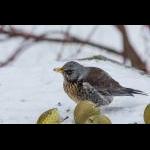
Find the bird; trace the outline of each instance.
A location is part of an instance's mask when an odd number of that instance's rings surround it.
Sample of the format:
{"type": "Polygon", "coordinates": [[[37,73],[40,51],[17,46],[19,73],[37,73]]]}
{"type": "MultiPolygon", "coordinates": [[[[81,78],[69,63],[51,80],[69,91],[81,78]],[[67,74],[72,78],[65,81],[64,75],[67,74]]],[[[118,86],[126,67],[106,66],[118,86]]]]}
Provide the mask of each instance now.
{"type": "Polygon", "coordinates": [[[64,78],[63,86],[64,90],[71,99],[77,103],[85,100],[90,101],[94,103],[98,106],[101,106],[108,105],[112,102],[114,97],[117,96],[134,96],[134,94],[148,95],[142,91],[133,89],[131,88],[127,88],[119,84],[119,82],[115,81],[107,72],[102,69],[95,67],[87,67],[82,65],[77,62],[73,61],[69,61],[71,62],[66,62],[63,66],[63,67],[54,68],[53,70],[62,74],[64,78]]]}

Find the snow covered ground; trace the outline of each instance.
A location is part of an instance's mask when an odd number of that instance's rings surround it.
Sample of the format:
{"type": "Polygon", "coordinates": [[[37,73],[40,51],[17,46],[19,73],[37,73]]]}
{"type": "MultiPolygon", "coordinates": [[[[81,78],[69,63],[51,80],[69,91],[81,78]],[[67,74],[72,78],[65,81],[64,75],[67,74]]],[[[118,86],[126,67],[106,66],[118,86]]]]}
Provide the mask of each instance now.
{"type": "MultiPolygon", "coordinates": [[[[42,43],[44,44],[38,44],[25,52],[16,62],[9,66],[5,68],[0,68],[0,123],[34,124],[41,113],[51,108],[58,108],[63,118],[70,116],[64,123],[73,123],[73,111],[76,104],[64,93],[62,83],[63,83],[63,79],[61,75],[53,72],[53,68],[64,65],[64,61],[55,61],[56,55],[59,50],[61,45],[42,43]],[[61,106],[57,104],[61,102],[61,106]]],[[[139,123],[143,123],[143,112],[145,107],[150,101],[150,96],[145,96],[137,95],[134,97],[116,97],[112,103],[108,106],[102,107],[102,112],[108,116],[112,121],[112,123],[122,124],[123,123],[127,124],[136,122],[139,123]]],[[[137,71],[133,69],[127,68],[110,62],[104,61],[96,61],[80,61],[83,65],[100,67],[109,73],[112,77],[118,81],[123,85],[127,87],[141,90],[147,93],[150,93],[150,77],[146,75],[142,75],[137,71]]],[[[15,45],[19,43],[19,39],[16,41],[10,41],[9,43],[5,43],[5,45],[0,45],[0,51],[1,53],[0,60],[3,60],[11,51],[15,45]],[[3,51],[5,47],[6,51],[3,51]]],[[[100,39],[102,43],[109,41],[110,46],[117,42],[117,37],[112,38],[114,34],[114,29],[111,31],[109,30],[109,35],[101,29],[101,34],[100,39]]],[[[81,53],[79,57],[88,56],[99,53],[95,51],[91,52],[88,47],[85,47],[86,51],[86,56],[85,54],[85,50],[81,53]]],[[[90,27],[86,26],[79,30],[75,29],[74,32],[79,33],[82,37],[90,27]]],[[[68,46],[65,50],[64,54],[66,57],[71,54],[67,49],[75,50],[74,46],[68,46]]],[[[121,44],[117,44],[113,46],[120,49],[121,44]]]]}
{"type": "MultiPolygon", "coordinates": [[[[0,104],[0,123],[35,123],[37,119],[40,114],[48,109],[57,107],[61,113],[62,117],[64,118],[67,116],[69,116],[65,123],[70,123],[74,121],[72,117],[75,104],[72,100],[70,100],[63,90],[62,84],[63,80],[62,76],[52,71],[53,68],[59,66],[63,64],[62,62],[57,62],[53,61],[43,66],[38,66],[34,68],[24,68],[10,67],[1,69],[0,74],[0,104]],[[57,105],[60,102],[62,106],[57,105]]],[[[136,122],[141,123],[143,122],[143,111],[145,107],[150,101],[150,97],[138,95],[134,97],[116,97],[112,104],[102,109],[104,114],[108,115],[111,119],[113,123],[132,123],[136,122]]],[[[119,65],[108,62],[100,61],[96,62],[96,61],[89,62],[85,61],[81,64],[100,67],[110,73],[112,77],[118,81],[123,85],[131,88],[135,88],[149,93],[150,85],[150,77],[140,74],[136,71],[119,66],[119,65]]]]}

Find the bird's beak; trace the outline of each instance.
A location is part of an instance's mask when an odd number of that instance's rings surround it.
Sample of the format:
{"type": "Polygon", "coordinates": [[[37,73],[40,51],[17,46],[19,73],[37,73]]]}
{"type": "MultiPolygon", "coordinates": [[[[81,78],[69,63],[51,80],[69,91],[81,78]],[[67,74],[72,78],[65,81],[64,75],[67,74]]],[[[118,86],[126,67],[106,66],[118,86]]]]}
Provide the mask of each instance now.
{"type": "Polygon", "coordinates": [[[64,72],[64,68],[62,67],[60,68],[55,68],[52,70],[59,73],[63,73],[64,72]]]}

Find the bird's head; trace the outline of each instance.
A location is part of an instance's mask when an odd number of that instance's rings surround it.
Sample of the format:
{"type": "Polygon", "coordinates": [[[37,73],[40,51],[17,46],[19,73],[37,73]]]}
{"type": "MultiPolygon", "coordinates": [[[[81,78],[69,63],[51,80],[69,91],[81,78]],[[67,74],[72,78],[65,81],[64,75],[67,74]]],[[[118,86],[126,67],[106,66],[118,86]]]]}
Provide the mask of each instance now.
{"type": "Polygon", "coordinates": [[[67,62],[63,67],[59,68],[55,68],[54,71],[61,73],[62,73],[62,76],[63,74],[65,80],[73,82],[75,81],[79,81],[78,80],[81,76],[83,73],[85,69],[85,67],[76,62],[72,61],[71,62],[67,62]]]}

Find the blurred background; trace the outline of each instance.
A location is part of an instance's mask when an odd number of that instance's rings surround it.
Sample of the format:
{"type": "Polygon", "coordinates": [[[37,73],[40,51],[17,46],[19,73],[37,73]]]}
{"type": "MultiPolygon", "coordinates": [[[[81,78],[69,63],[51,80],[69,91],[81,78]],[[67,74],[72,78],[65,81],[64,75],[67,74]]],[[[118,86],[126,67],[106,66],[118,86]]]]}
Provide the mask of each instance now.
{"type": "Polygon", "coordinates": [[[114,60],[125,65],[130,66],[137,68],[146,72],[150,72],[150,25],[0,25],[0,68],[5,67],[11,65],[18,65],[21,67],[26,67],[40,65],[47,63],[51,61],[65,61],[75,59],[80,59],[88,57],[99,56],[112,60],[114,60]]]}
{"type": "MultiPolygon", "coordinates": [[[[150,85],[150,80],[149,75],[144,74],[150,72],[150,25],[0,25],[0,104],[0,123],[35,123],[41,113],[51,108],[59,108],[63,118],[69,116],[65,123],[71,123],[73,120],[73,112],[75,104],[65,93],[63,89],[63,79],[61,75],[57,74],[53,71],[53,68],[61,66],[67,61],[83,59],[88,61],[78,61],[84,65],[100,67],[110,74],[113,78],[126,87],[137,89],[149,93],[150,85]],[[130,66],[144,71],[144,73],[131,68],[125,67],[123,66],[130,66]],[[110,60],[108,61],[99,61],[95,60],[89,61],[90,59],[110,60]],[[61,107],[57,105],[61,103],[61,107]]],[[[107,107],[104,111],[111,119],[113,123],[130,123],[137,122],[143,123],[143,110],[150,101],[148,97],[144,96],[136,96],[136,98],[128,97],[116,97],[112,104],[107,107]]]]}

